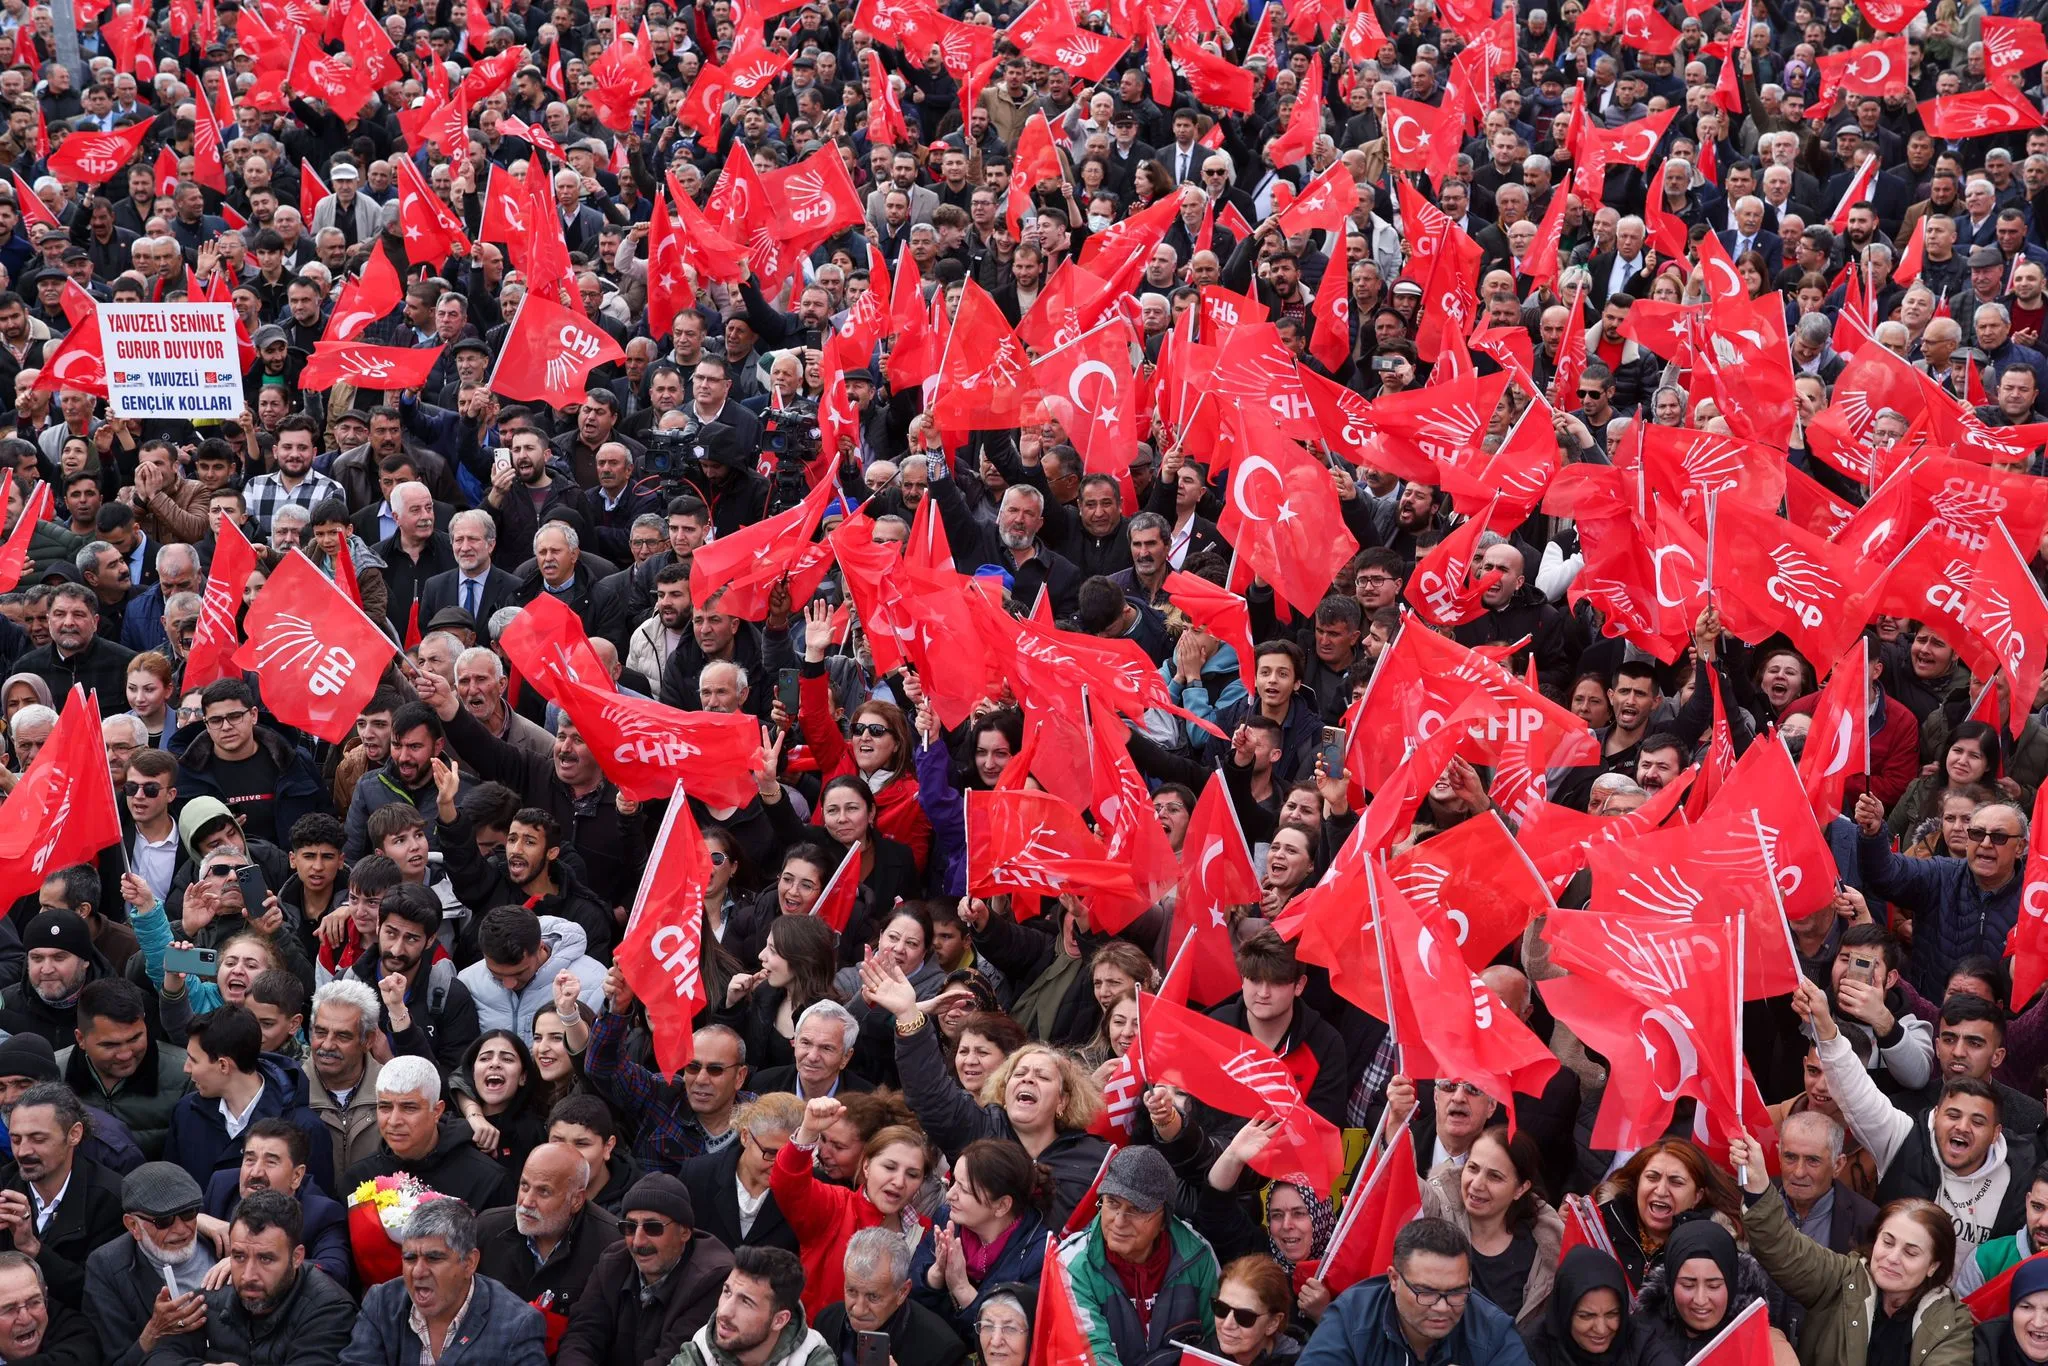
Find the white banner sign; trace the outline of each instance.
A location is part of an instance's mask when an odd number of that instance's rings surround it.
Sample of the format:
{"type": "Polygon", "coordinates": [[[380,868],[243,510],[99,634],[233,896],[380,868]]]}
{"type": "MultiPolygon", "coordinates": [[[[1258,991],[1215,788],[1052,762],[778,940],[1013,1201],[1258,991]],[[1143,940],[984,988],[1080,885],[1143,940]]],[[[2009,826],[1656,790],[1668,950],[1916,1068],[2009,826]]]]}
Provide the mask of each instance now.
{"type": "Polygon", "coordinates": [[[241,366],[232,307],[224,303],[102,303],[98,311],[112,416],[127,418],[179,418],[191,420],[234,420],[244,408],[241,366]]]}

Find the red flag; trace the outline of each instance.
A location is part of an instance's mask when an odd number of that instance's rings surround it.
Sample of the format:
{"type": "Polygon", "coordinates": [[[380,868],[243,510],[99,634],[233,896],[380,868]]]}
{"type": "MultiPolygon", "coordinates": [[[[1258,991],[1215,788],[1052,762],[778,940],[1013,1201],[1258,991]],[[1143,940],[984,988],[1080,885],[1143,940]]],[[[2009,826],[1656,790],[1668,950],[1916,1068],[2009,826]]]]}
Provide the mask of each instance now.
{"type": "Polygon", "coordinates": [[[62,180],[78,184],[99,185],[111,179],[136,159],[153,123],[144,121],[113,132],[74,132],[65,139],[62,146],[47,155],[46,166],[48,173],[62,180]]]}
{"type": "Polygon", "coordinates": [[[223,135],[223,125],[218,121],[216,111],[202,89],[194,100],[194,118],[195,130],[193,140],[194,178],[203,186],[225,194],[228,184],[223,160],[228,139],[223,135]]]}
{"type": "Polygon", "coordinates": [[[243,671],[234,658],[239,640],[238,624],[249,578],[258,565],[256,553],[236,522],[224,515],[216,521],[215,553],[210,565],[199,618],[188,654],[184,676],[186,688],[197,688],[221,678],[236,677],[243,671]]]}
{"type": "Polygon", "coordinates": [[[1873,588],[1857,557],[1774,516],[1734,501],[1718,507],[1718,548],[1710,587],[1747,608],[1754,616],[1785,632],[1809,660],[1837,659],[1865,621],[1865,601],[1873,588]]]}
{"type": "Polygon", "coordinates": [[[248,640],[234,656],[237,666],[257,673],[266,707],[286,723],[337,744],[349,734],[396,651],[390,639],[301,553],[294,551],[286,557],[249,606],[245,624],[248,640]]]}
{"type": "Polygon", "coordinates": [[[813,488],[797,506],[703,545],[693,556],[691,582],[692,601],[709,604],[720,591],[727,592],[718,609],[753,621],[767,615],[769,593],[777,580],[791,579],[790,602],[807,602],[831,564],[829,546],[813,541],[827,506],[838,493],[837,483],[826,481],[813,488]]]}
{"type": "Polygon", "coordinates": [[[1149,1082],[1173,1085],[1223,1113],[1249,1118],[1271,1116],[1281,1121],[1281,1129],[1249,1165],[1272,1178],[1303,1172],[1315,1189],[1329,1190],[1342,1167],[1342,1138],[1332,1122],[1310,1109],[1304,1097],[1314,1082],[1314,1059],[1302,1048],[1284,1060],[1243,1031],[1143,991],[1139,995],[1138,1067],[1149,1082]]]}
{"type": "Polygon", "coordinates": [[[1810,732],[1802,751],[1799,773],[1816,821],[1824,824],[1842,813],[1850,773],[1871,774],[1869,733],[1871,688],[1868,641],[1860,636],[1837,662],[1812,711],[1810,732]]]}
{"type": "Polygon", "coordinates": [[[1090,898],[1090,921],[1104,933],[1118,933],[1173,887],[1179,874],[1178,862],[1153,809],[1150,791],[1127,752],[1128,736],[1123,726],[1101,701],[1090,696],[1087,740],[1092,810],[1109,859],[1127,868],[1138,891],[1134,897],[1106,894],[1090,898]]]}
{"type": "Polygon", "coordinates": [[[1181,854],[1181,870],[1168,963],[1177,962],[1184,953],[1189,957],[1189,993],[1194,1000],[1213,1005],[1238,992],[1241,983],[1225,908],[1235,905],[1256,904],[1261,897],[1258,878],[1220,771],[1211,774],[1185,832],[1181,854]]]}
{"type": "Polygon", "coordinates": [[[35,528],[50,516],[53,504],[53,494],[50,484],[39,481],[28,497],[21,513],[4,543],[0,543],[0,592],[11,592],[20,581],[26,568],[29,547],[35,528]]]}
{"type": "Polygon", "coordinates": [[[1197,101],[1203,106],[1247,114],[1253,111],[1258,83],[1256,74],[1192,41],[1176,40],[1171,50],[1197,101]]]}
{"type": "Polygon", "coordinates": [[[178,157],[172,149],[167,146],[159,151],[154,166],[155,192],[160,197],[174,196],[179,180],[178,157]]]}
{"type": "Polygon", "coordinates": [[[1240,570],[1248,567],[1273,588],[1278,599],[1306,612],[1319,602],[1337,571],[1357,550],[1357,542],[1346,527],[1325,467],[1263,421],[1247,421],[1242,409],[1232,408],[1225,415],[1244,447],[1232,473],[1225,510],[1218,524],[1223,536],[1238,549],[1240,570]]]}
{"type": "Polygon", "coordinates": [[[2048,604],[2002,520],[1973,570],[1964,627],[1984,640],[1995,654],[2010,683],[2012,732],[2016,738],[2031,714],[2042,671],[2041,650],[2048,637],[2048,604]]]}
{"type": "MultiPolygon", "coordinates": [[[[536,226],[530,222],[528,193],[522,182],[504,164],[492,163],[487,181],[482,218],[479,231],[484,240],[505,244],[524,241],[536,226]]],[[[529,174],[539,174],[537,163],[529,162],[529,174]]]]}
{"type": "Polygon", "coordinates": [[[1173,69],[1155,27],[1147,26],[1145,38],[1147,48],[1146,69],[1152,100],[1162,109],[1172,107],[1174,86],[1173,69]]]}
{"type": "Polygon", "coordinates": [[[354,342],[324,340],[317,343],[300,376],[300,388],[320,392],[343,380],[357,387],[390,391],[410,390],[424,385],[441,355],[441,346],[415,348],[368,345],[354,342]]]}
{"type": "MultiPolygon", "coordinates": [[[[1313,153],[1316,141],[1323,131],[1323,89],[1326,81],[1320,50],[1311,53],[1308,70],[1297,87],[1294,106],[1286,130],[1268,143],[1265,152],[1268,165],[1285,167],[1307,158],[1313,153]]],[[[1353,205],[1345,204],[1346,213],[1353,205]]]]}
{"type": "Polygon", "coordinates": [[[1113,897],[1134,898],[1138,892],[1128,869],[1110,859],[1103,842],[1088,830],[1075,807],[1048,792],[1015,789],[993,792],[972,791],[967,794],[968,895],[981,896],[1015,892],[1024,896],[1097,893],[1113,897]]]}
{"type": "Polygon", "coordinates": [[[1041,182],[1063,179],[1064,173],[1046,115],[1039,109],[1026,121],[1018,138],[1009,181],[1006,202],[1006,216],[1012,236],[1017,236],[1021,230],[1021,213],[1031,202],[1032,190],[1041,182]]]}
{"type": "Polygon", "coordinates": [[[1314,1275],[1334,1296],[1364,1280],[1388,1274],[1393,1265],[1393,1241],[1401,1228],[1421,1215],[1422,1208],[1411,1125],[1403,1123],[1388,1146],[1350,1191],[1314,1275]]]}
{"type": "Polygon", "coordinates": [[[1692,1357],[1693,1366],[1771,1366],[1775,1358],[1766,1302],[1759,1297],[1737,1314],[1733,1321],[1692,1357]]]}
{"type": "Polygon", "coordinates": [[[1333,372],[1340,370],[1349,356],[1353,342],[1350,324],[1352,301],[1342,282],[1327,280],[1312,302],[1314,325],[1309,344],[1310,354],[1327,369],[1333,372]]]}
{"type": "Polygon", "coordinates": [[[622,32],[587,68],[595,84],[586,92],[602,124],[613,131],[625,132],[631,130],[635,105],[652,89],[655,79],[651,64],[635,45],[626,42],[622,32]]]}
{"type": "Polygon", "coordinates": [[[400,209],[399,214],[408,260],[418,264],[439,263],[452,254],[467,255],[471,245],[459,219],[432,189],[408,155],[391,159],[396,175],[400,209]]]}
{"type": "Polygon", "coordinates": [[[499,638],[509,663],[547,700],[563,707],[562,685],[566,682],[582,682],[600,690],[612,686],[609,674],[589,643],[580,619],[559,599],[543,592],[527,604],[499,638]]]}
{"type": "Polygon", "coordinates": [[[1130,454],[1137,437],[1128,418],[1138,379],[1131,365],[1131,332],[1120,318],[1096,328],[1071,342],[1041,356],[1032,365],[1032,376],[1041,389],[1042,400],[1082,457],[1084,473],[1105,473],[1117,478],[1121,487],[1129,483],[1130,454]]]}
{"type": "Polygon", "coordinates": [[[1994,83],[2006,76],[2017,76],[2029,69],[2048,61],[2048,36],[2038,21],[2019,18],[1987,17],[1982,20],[1981,32],[1986,75],[1994,83]]]}
{"type": "Polygon", "coordinates": [[[96,697],[74,685],[46,742],[0,806],[0,890],[12,900],[34,894],[48,875],[76,864],[93,862],[100,851],[122,840],[96,697]]]}
{"type": "Polygon", "coordinates": [[[647,1009],[658,1068],[665,1074],[677,1075],[694,1056],[694,1018],[707,1002],[702,977],[702,932],[704,921],[704,893],[712,875],[708,851],[680,783],[669,801],[664,820],[646,865],[623,937],[615,950],[615,961],[630,987],[647,1009]]]}
{"type": "Polygon", "coordinates": [[[1245,599],[1198,576],[1171,570],[1162,585],[1170,600],[1196,625],[1231,646],[1237,657],[1240,679],[1247,694],[1254,693],[1254,662],[1248,608],[1245,599]]]}
{"type": "MultiPolygon", "coordinates": [[[[1045,1244],[1041,1276],[1034,1315],[1030,1357],[1027,1366],[1098,1366],[1087,1332],[1082,1328],[1065,1269],[1058,1258],[1058,1239],[1048,1233],[1045,1244]]],[[[1109,1158],[1105,1156],[1103,1172],[1107,1171],[1109,1158]]]]}
{"type": "Polygon", "coordinates": [[[1880,159],[1873,150],[1853,174],[1841,197],[1828,218],[1827,225],[1838,234],[1846,230],[1850,207],[1869,198],[1881,168],[1880,159]]]}
{"type": "Polygon", "coordinates": [[[362,593],[354,565],[348,539],[345,535],[339,543],[335,556],[332,579],[335,585],[350,602],[360,609],[362,605],[362,593]]]}
{"type": "MultiPolygon", "coordinates": [[[[888,76],[881,64],[878,50],[870,46],[864,55],[867,81],[868,111],[867,132],[872,146],[900,146],[909,143],[910,137],[899,99],[889,82],[888,76]]],[[[830,149],[833,155],[838,155],[835,147],[830,149]]]]}
{"type": "Polygon", "coordinates": [[[2036,1252],[2031,1256],[2015,1264],[1965,1298],[1964,1303],[1971,1312],[1975,1321],[1980,1324],[2004,1317],[2010,1313],[2010,1293],[2011,1283],[2019,1267],[2048,1256],[2048,1252],[2036,1252]]]}
{"type": "Polygon", "coordinates": [[[646,801],[668,793],[680,781],[692,795],[712,806],[741,806],[754,799],[755,775],[761,769],[759,724],[747,713],[688,712],[618,692],[606,677],[601,687],[563,676],[552,680],[560,704],[606,774],[630,799],[646,801]]]}
{"type": "Polygon", "coordinates": [[[906,390],[920,385],[936,371],[939,359],[937,339],[933,332],[931,310],[923,299],[921,275],[913,256],[906,250],[900,253],[889,296],[889,324],[897,340],[887,359],[888,375],[892,388],[906,390]]]}
{"type": "Polygon", "coordinates": [[[864,217],[863,201],[850,176],[836,143],[829,144],[795,164],[771,171],[763,177],[763,184],[777,210],[778,232],[788,250],[801,256],[842,230],[859,227],[864,217]]]}
{"type": "MultiPolygon", "coordinates": [[[[2023,875],[2018,918],[2004,951],[2013,958],[2012,1009],[2018,1013],[2048,981],[2048,839],[2036,839],[2030,843],[2023,875]]],[[[2033,814],[2036,821],[2048,816],[2048,788],[2037,795],[2033,814]]]]}
{"type": "Polygon", "coordinates": [[[1404,595],[1423,620],[1433,626],[1452,627],[1474,620],[1485,613],[1484,595],[1500,582],[1504,571],[1495,569],[1479,580],[1469,580],[1477,539],[1488,527],[1489,517],[1471,517],[1444,537],[1421,558],[1408,580],[1404,595]]]}
{"type": "Polygon", "coordinates": [[[860,864],[864,842],[856,840],[848,849],[831,875],[811,909],[811,914],[823,920],[836,933],[844,933],[856,904],[861,881],[860,864]]]}
{"type": "Polygon", "coordinates": [[[1020,423],[1024,404],[1031,392],[1029,361],[1023,346],[992,299],[970,278],[963,289],[939,369],[940,394],[928,412],[942,430],[955,432],[1010,428],[1020,423]]]}
{"type": "Polygon", "coordinates": [[[17,202],[24,223],[35,229],[53,227],[62,229],[64,225],[20,175],[10,167],[9,174],[15,185],[17,202]]]}
{"type": "MultiPolygon", "coordinates": [[[[1337,161],[1307,184],[1292,202],[1277,214],[1278,223],[1283,234],[1292,235],[1318,230],[1341,230],[1357,205],[1356,182],[1343,162],[1337,161]]],[[[1324,285],[1342,295],[1344,283],[1342,277],[1325,277],[1324,285]]]]}
{"type": "Polygon", "coordinates": [[[543,402],[555,407],[581,402],[588,373],[604,363],[624,360],[624,351],[611,335],[585,318],[531,292],[520,303],[489,381],[491,389],[505,398],[543,402]]]}
{"type": "MultiPolygon", "coordinates": [[[[675,244],[682,264],[695,274],[697,284],[706,282],[732,284],[742,279],[752,257],[749,247],[714,224],[671,176],[668,182],[675,244]]],[[[748,229],[742,222],[740,228],[743,235],[748,229]]]]}
{"type": "Polygon", "coordinates": [[[1389,95],[1386,99],[1386,137],[1389,163],[1395,170],[1425,173],[1434,182],[1439,182],[1451,169],[1459,153],[1464,120],[1463,109],[1448,101],[1443,109],[1389,95]]]}
{"type": "Polygon", "coordinates": [[[360,275],[345,282],[329,318],[322,340],[349,341],[375,321],[389,315],[403,300],[403,287],[395,268],[384,251],[373,247],[360,275]]]}

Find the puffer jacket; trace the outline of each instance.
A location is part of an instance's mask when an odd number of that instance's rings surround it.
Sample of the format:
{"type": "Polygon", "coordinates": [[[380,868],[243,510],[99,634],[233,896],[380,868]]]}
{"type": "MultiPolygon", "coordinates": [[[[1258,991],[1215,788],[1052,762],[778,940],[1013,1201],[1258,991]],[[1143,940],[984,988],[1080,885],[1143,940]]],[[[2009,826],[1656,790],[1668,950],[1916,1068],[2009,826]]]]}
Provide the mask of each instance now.
{"type": "MultiPolygon", "coordinates": [[[[785,1327],[764,1366],[838,1366],[838,1358],[831,1345],[814,1329],[809,1326],[803,1314],[796,1314],[785,1327]]],[[[738,1358],[716,1345],[714,1333],[715,1325],[707,1322],[678,1351],[669,1366],[738,1366],[738,1358]]]]}
{"type": "MultiPolygon", "coordinates": [[[[1519,1331],[1530,1332],[1542,1321],[1554,1284],[1557,1268],[1561,1257],[1564,1225],[1560,1214],[1531,1190],[1535,1208],[1531,1231],[1535,1245],[1535,1255],[1525,1287],[1522,1305],[1513,1318],[1519,1331]]],[[[1460,1187],[1460,1168],[1448,1161],[1438,1166],[1422,1183],[1422,1216],[1447,1220],[1469,1238],[1471,1231],[1469,1218],[1463,1208],[1460,1187]]]]}
{"type": "Polygon", "coordinates": [[[523,1038],[531,1038],[533,1019],[540,1009],[553,1003],[555,974],[566,970],[575,975],[580,984],[579,998],[594,1011],[601,1006],[606,967],[587,954],[588,935],[579,923],[550,915],[539,916],[542,940],[549,950],[548,960],[523,989],[515,993],[507,990],[490,972],[488,963],[480,958],[456,974],[474,1001],[480,1030],[510,1029],[523,1038]]]}
{"type": "Polygon", "coordinates": [[[1087,1335],[1097,1363],[1116,1361],[1122,1366],[1171,1366],[1181,1356],[1179,1342],[1200,1342],[1215,1329],[1211,1306],[1219,1284],[1219,1268],[1209,1243],[1178,1217],[1167,1217],[1164,1233],[1173,1243],[1167,1269],[1153,1300],[1147,1324],[1141,1326],[1134,1306],[1117,1272],[1110,1266],[1099,1218],[1061,1243],[1057,1252],[1068,1277],[1080,1325],[1087,1335]]]}
{"type": "Polygon", "coordinates": [[[1979,886],[1967,861],[1953,858],[1908,859],[1890,851],[1888,834],[1858,838],[1858,863],[1866,893],[1897,903],[1911,914],[1915,931],[1904,974],[1929,1000],[1938,998],[1955,963],[1968,956],[1981,954],[2000,959],[2018,918],[2020,893],[2024,880],[2017,867],[2003,886],[1988,892],[1979,886]]]}
{"type": "MultiPolygon", "coordinates": [[[[1767,1192],[1763,1198],[1750,1197],[1743,1224],[1756,1262],[1784,1292],[1807,1308],[1800,1334],[1800,1360],[1813,1366],[1864,1366],[1876,1309],[1877,1292],[1865,1257],[1832,1252],[1794,1229],[1776,1192],[1767,1192]]],[[[1974,1316],[1946,1285],[1923,1291],[1913,1311],[1912,1366],[1965,1366],[1972,1360],[1974,1316]]]]}
{"type": "Polygon", "coordinates": [[[249,1314],[233,1284],[206,1293],[206,1325],[196,1332],[165,1337],[144,1360],[146,1366],[185,1366],[208,1361],[231,1361],[250,1366],[294,1366],[298,1363],[336,1361],[350,1340],[356,1320],[356,1306],[347,1291],[311,1262],[305,1263],[284,1300],[272,1313],[259,1318],[249,1314]]]}
{"type": "MultiPolygon", "coordinates": [[[[1674,1362],[1687,1363],[1712,1340],[1712,1334],[1696,1335],[1680,1319],[1670,1291],[1670,1269],[1660,1262],[1646,1273],[1637,1292],[1633,1309],[1645,1330],[1668,1350],[1674,1362]]],[[[1739,1255],[1736,1285],[1726,1310],[1729,1318],[1759,1298],[1768,1301],[1780,1293],[1754,1257],[1746,1253],[1739,1255]]],[[[1824,1358],[1811,1358],[1815,1366],[1819,1366],[1824,1358]]]]}
{"type": "MultiPolygon", "coordinates": [[[[813,1171],[814,1150],[785,1142],[770,1171],[769,1180],[777,1205],[797,1238],[805,1275],[802,1297],[806,1314],[813,1316],[843,1298],[845,1283],[843,1252],[854,1232],[883,1225],[883,1216],[863,1190],[825,1184],[813,1171]]],[[[924,1244],[928,1231],[923,1218],[907,1208],[902,1217],[917,1220],[921,1226],[913,1250],[913,1272],[916,1276],[917,1250],[924,1244]]]]}
{"type": "MultiPolygon", "coordinates": [[[[1295,1366],[1415,1366],[1416,1359],[1399,1326],[1387,1277],[1379,1277],[1359,1284],[1335,1297],[1295,1366]]],[[[1453,1363],[1492,1366],[1532,1366],[1526,1348],[1506,1314],[1476,1293],[1469,1298],[1457,1327],[1424,1358],[1423,1366],[1449,1366],[1453,1363]]]]}
{"type": "MultiPolygon", "coordinates": [[[[317,768],[306,754],[289,743],[280,732],[259,724],[253,735],[278,772],[272,815],[274,833],[258,829],[245,832],[251,837],[282,845],[300,816],[327,811],[327,796],[317,768]]],[[[185,802],[202,795],[224,800],[214,768],[214,744],[210,735],[200,734],[181,752],[176,778],[179,795],[185,802]]]]}

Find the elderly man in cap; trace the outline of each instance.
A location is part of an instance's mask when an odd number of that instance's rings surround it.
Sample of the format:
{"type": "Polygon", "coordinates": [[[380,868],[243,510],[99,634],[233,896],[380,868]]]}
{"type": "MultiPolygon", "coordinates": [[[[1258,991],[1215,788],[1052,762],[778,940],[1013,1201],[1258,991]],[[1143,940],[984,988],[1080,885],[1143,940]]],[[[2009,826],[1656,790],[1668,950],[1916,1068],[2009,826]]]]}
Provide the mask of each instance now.
{"type": "Polygon", "coordinates": [[[86,1263],[86,1295],[107,1366],[135,1366],[166,1337],[200,1328],[207,1320],[203,1297],[207,1276],[217,1261],[212,1248],[198,1233],[202,1191],[189,1173],[172,1163],[146,1162],[124,1177],[121,1188],[122,1222],[125,1233],[91,1252],[86,1263]]]}
{"type": "Polygon", "coordinates": [[[717,1310],[720,1291],[733,1265],[733,1253],[715,1237],[694,1230],[694,1211],[688,1191],[675,1176],[655,1174],[641,1178],[625,1195],[619,1225],[625,1238],[605,1249],[572,1311],[557,1357],[557,1366],[665,1366],[717,1310]]]}
{"type": "Polygon", "coordinates": [[[1141,1361],[1177,1340],[1198,1340],[1214,1328],[1211,1306],[1219,1283],[1219,1268],[1207,1242],[1172,1212],[1178,1184],[1168,1160],[1153,1146],[1124,1147],[1111,1159],[1100,1186],[1100,1212],[1086,1229],[1066,1239],[1058,1249],[1097,1360],[1141,1361]],[[1140,1267],[1151,1281],[1149,1313],[1141,1316],[1129,1276],[1140,1267]]]}
{"type": "Polygon", "coordinates": [[[486,1366],[546,1366],[542,1314],[480,1271],[476,1217],[460,1199],[442,1198],[421,1203],[408,1220],[402,1242],[403,1275],[369,1290],[342,1360],[348,1366],[486,1366]]]}
{"type": "Polygon", "coordinates": [[[227,1276],[211,1276],[201,1323],[163,1341],[149,1357],[154,1366],[198,1366],[207,1362],[232,1362],[252,1366],[335,1366],[351,1339],[357,1311],[347,1291],[318,1266],[308,1262],[303,1244],[301,1205],[280,1191],[257,1191],[238,1206],[228,1236],[227,1276]]]}
{"type": "Polygon", "coordinates": [[[317,206],[308,230],[317,237],[324,229],[338,227],[349,246],[373,242],[379,233],[380,204],[359,192],[361,184],[359,169],[351,162],[340,162],[329,171],[328,180],[333,193],[317,206]]]}
{"type": "Polygon", "coordinates": [[[550,1142],[535,1146],[522,1165],[515,1205],[486,1211],[479,1216],[480,1269],[527,1303],[539,1303],[565,1324],[571,1305],[586,1287],[603,1253],[620,1238],[618,1217],[587,1200],[591,1164],[570,1144],[550,1142]]]}
{"type": "Polygon", "coordinates": [[[92,943],[90,930],[80,915],[65,909],[48,909],[35,916],[22,936],[27,955],[27,978],[0,993],[0,1028],[11,1034],[32,1033],[48,1041],[53,1049],[74,1043],[78,994],[88,981],[111,975],[113,971],[92,943]]]}

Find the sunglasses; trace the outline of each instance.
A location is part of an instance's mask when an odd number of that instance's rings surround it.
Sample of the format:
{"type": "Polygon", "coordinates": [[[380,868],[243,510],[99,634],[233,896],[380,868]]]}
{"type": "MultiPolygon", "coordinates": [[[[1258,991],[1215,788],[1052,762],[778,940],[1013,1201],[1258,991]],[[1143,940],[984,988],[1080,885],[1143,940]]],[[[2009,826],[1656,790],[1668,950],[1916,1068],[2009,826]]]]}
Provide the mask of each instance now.
{"type": "Polygon", "coordinates": [[[1266,1314],[1265,1310],[1233,1306],[1220,1299],[1212,1299],[1211,1306],[1213,1317],[1219,1324],[1226,1319],[1232,1319],[1241,1329],[1253,1329],[1266,1314]]]}
{"type": "Polygon", "coordinates": [[[716,1079],[721,1077],[736,1065],[700,1062],[694,1060],[684,1065],[683,1072],[685,1076],[695,1076],[701,1073],[716,1079]]]}
{"type": "Polygon", "coordinates": [[[162,790],[162,783],[155,781],[129,781],[124,783],[123,788],[125,795],[132,797],[139,796],[150,799],[156,798],[162,790]]]}
{"type": "Polygon", "coordinates": [[[661,1237],[671,1225],[671,1221],[663,1219],[649,1219],[641,1220],[621,1219],[619,1225],[622,1235],[627,1236],[639,1233],[652,1238],[661,1237]]]}
{"type": "Polygon", "coordinates": [[[729,860],[730,856],[723,851],[711,850],[708,854],[709,861],[715,867],[725,865],[729,860]]]}
{"type": "Polygon", "coordinates": [[[1988,843],[1995,848],[2001,848],[2020,837],[2016,833],[2001,831],[1992,831],[1973,826],[1966,829],[1966,837],[1970,844],[1988,843]]]}
{"type": "Polygon", "coordinates": [[[181,1223],[196,1220],[199,1212],[198,1206],[161,1216],[151,1215],[139,1215],[159,1232],[167,1231],[181,1223]]]}
{"type": "Polygon", "coordinates": [[[211,865],[204,870],[204,877],[217,879],[233,878],[236,874],[237,865],[225,864],[211,865]]]}
{"type": "Polygon", "coordinates": [[[851,733],[855,736],[870,738],[883,738],[890,734],[889,727],[881,723],[870,722],[857,724],[852,727],[851,733]]]}

